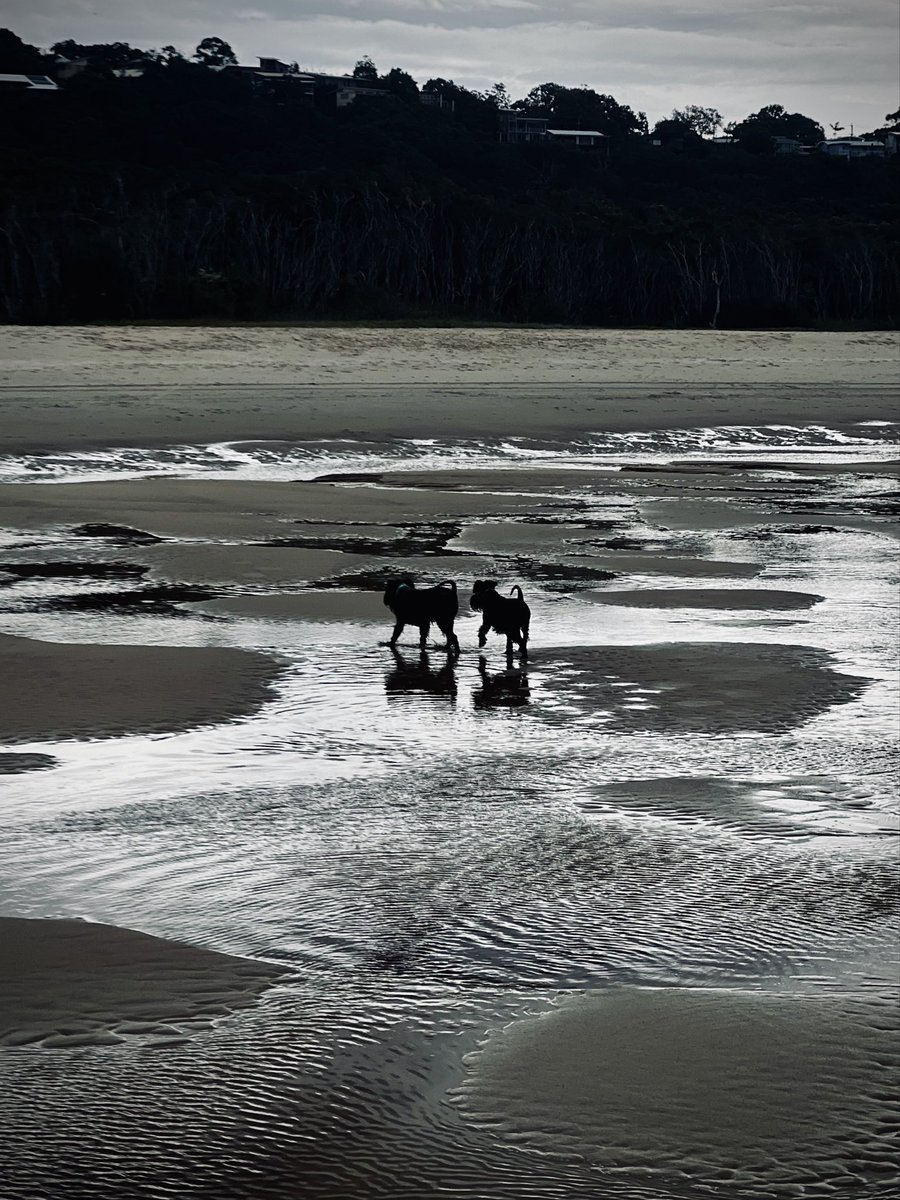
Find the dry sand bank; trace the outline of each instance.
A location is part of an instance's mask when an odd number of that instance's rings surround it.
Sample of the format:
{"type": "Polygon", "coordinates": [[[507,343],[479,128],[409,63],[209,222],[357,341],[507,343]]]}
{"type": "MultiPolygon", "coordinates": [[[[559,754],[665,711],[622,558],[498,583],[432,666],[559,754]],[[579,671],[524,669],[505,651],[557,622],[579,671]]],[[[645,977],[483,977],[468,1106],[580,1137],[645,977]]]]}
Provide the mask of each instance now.
{"type": "Polygon", "coordinates": [[[0,976],[5,981],[0,991],[0,1047],[40,1043],[46,1048],[118,1044],[137,1037],[156,1045],[170,1045],[187,1039],[191,1032],[254,1002],[258,993],[283,971],[271,965],[223,954],[121,928],[81,921],[0,918],[0,976]]]}
{"type": "Polygon", "coordinates": [[[0,707],[4,742],[11,743],[55,739],[172,732],[198,725],[233,719],[253,712],[273,695],[272,685],[280,669],[268,656],[234,649],[136,646],[58,644],[0,634],[0,707]]]}
{"type": "Polygon", "coordinates": [[[892,333],[743,332],[528,329],[394,329],[307,327],[162,328],[158,327],[8,328],[0,330],[0,388],[4,449],[198,443],[232,439],[291,439],[321,436],[486,436],[788,422],[847,422],[896,417],[898,336],[892,333]]]}

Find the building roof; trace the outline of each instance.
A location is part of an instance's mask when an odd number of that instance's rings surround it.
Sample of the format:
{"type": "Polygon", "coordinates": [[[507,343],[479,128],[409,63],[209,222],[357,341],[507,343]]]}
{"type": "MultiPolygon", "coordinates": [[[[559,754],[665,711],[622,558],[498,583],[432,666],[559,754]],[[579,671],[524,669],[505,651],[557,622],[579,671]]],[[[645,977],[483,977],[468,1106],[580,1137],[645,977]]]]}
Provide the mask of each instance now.
{"type": "Polygon", "coordinates": [[[597,130],[585,130],[581,129],[575,130],[565,130],[548,128],[547,133],[556,136],[572,137],[583,136],[605,138],[608,136],[597,130]]]}
{"type": "Polygon", "coordinates": [[[822,146],[843,146],[858,147],[862,146],[867,147],[883,146],[883,142],[877,139],[869,138],[855,137],[853,138],[845,138],[829,139],[819,143],[822,146]]]}
{"type": "Polygon", "coordinates": [[[46,75],[5,73],[0,73],[0,84],[18,84],[24,89],[58,90],[57,84],[46,75]]]}

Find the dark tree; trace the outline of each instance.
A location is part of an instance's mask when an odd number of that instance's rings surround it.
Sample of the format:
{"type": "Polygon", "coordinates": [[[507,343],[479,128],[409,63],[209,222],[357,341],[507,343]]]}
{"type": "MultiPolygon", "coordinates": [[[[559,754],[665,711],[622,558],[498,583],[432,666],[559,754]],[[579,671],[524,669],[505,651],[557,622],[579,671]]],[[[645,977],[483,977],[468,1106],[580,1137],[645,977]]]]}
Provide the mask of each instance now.
{"type": "Polygon", "coordinates": [[[479,131],[491,136],[496,136],[497,126],[497,113],[496,106],[479,94],[440,77],[427,80],[422,89],[423,92],[436,95],[453,107],[455,121],[466,128],[479,131]]]}
{"type": "Polygon", "coordinates": [[[355,65],[352,72],[352,77],[357,79],[374,81],[378,81],[378,71],[373,61],[370,56],[364,55],[355,65]]]}
{"type": "Polygon", "coordinates": [[[405,101],[418,101],[419,90],[415,81],[409,74],[398,68],[392,68],[387,74],[381,77],[381,81],[386,85],[388,91],[405,101]]]}
{"type": "Polygon", "coordinates": [[[673,114],[673,117],[660,120],[654,126],[651,135],[654,140],[676,150],[694,148],[702,144],[702,139],[688,123],[676,118],[673,114]]]}
{"type": "Polygon", "coordinates": [[[167,45],[156,51],[151,51],[150,54],[156,61],[167,64],[173,61],[186,61],[182,52],[172,45],[167,45]]]}
{"type": "Polygon", "coordinates": [[[497,82],[483,93],[483,98],[500,109],[509,109],[512,105],[512,101],[505,83],[497,82]]]}
{"type": "Polygon", "coordinates": [[[523,100],[517,102],[513,107],[531,115],[545,117],[558,128],[575,129],[595,129],[613,139],[620,141],[647,133],[646,116],[642,113],[635,113],[628,105],[620,105],[612,96],[597,93],[588,87],[570,88],[551,82],[536,86],[523,100]]]}
{"type": "Polygon", "coordinates": [[[704,137],[711,137],[715,135],[716,130],[724,125],[721,113],[715,108],[705,107],[694,105],[688,105],[682,110],[674,109],[671,115],[671,120],[680,123],[699,136],[704,137]]]}
{"type": "Polygon", "coordinates": [[[51,61],[44,57],[39,49],[24,42],[9,29],[0,29],[0,72],[18,74],[45,74],[51,66],[51,61]]]}
{"type": "Polygon", "coordinates": [[[742,121],[728,126],[727,131],[741,143],[742,147],[756,153],[771,151],[773,137],[786,137],[810,146],[816,145],[824,139],[824,128],[812,119],[798,113],[788,113],[783,106],[775,104],[764,107],[742,121]]]}
{"type": "Polygon", "coordinates": [[[202,40],[197,46],[193,58],[199,64],[206,67],[233,65],[237,65],[237,58],[229,44],[221,39],[214,37],[209,37],[202,40]]]}
{"type": "Polygon", "coordinates": [[[53,53],[70,60],[86,59],[92,68],[102,70],[118,70],[152,61],[153,55],[139,48],[120,42],[101,44],[82,44],[68,38],[67,40],[55,43],[51,48],[53,53]]]}

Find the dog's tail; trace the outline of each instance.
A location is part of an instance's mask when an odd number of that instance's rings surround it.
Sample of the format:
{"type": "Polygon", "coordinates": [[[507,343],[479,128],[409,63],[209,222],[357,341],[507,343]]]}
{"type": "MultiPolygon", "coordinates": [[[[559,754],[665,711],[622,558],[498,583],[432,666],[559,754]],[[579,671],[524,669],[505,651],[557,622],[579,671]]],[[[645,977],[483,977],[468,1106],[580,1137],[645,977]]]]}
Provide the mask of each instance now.
{"type": "Polygon", "coordinates": [[[523,593],[521,587],[518,585],[514,585],[510,590],[510,596],[513,596],[514,593],[518,593],[517,599],[521,602],[524,598],[523,593]]]}

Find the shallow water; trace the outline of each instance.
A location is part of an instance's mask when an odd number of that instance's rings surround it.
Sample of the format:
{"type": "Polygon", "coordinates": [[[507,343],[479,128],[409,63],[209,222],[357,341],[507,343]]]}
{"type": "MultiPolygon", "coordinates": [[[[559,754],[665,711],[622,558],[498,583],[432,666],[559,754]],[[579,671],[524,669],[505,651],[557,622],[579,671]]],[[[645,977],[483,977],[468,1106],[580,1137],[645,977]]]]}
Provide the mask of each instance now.
{"type": "MultiPolygon", "coordinates": [[[[900,1129],[888,1012],[897,1001],[896,546],[885,477],[841,471],[843,460],[880,462],[896,453],[888,426],[829,431],[779,428],[585,439],[584,443],[231,446],[5,459],[0,479],[69,481],[162,474],[307,480],[325,472],[471,471],[470,489],[489,488],[476,472],[502,464],[515,491],[554,501],[547,525],[515,517],[466,521],[450,545],[523,582],[534,612],[532,657],[508,665],[498,639],[477,655],[474,613],[460,618],[461,658],[378,646],[389,626],[382,621],[273,620],[181,603],[180,614],[49,608],[46,602],[124,586],[80,577],[15,579],[0,591],[5,632],[63,641],[236,646],[272,651],[288,666],[275,701],[246,721],[160,737],[15,745],[16,754],[53,755],[57,764],[0,779],[0,915],[84,917],[282,964],[288,974],[253,1008],[194,1033],[185,1047],[134,1038],[127,1047],[7,1048],[2,1055],[0,1127],[8,1170],[3,1197],[433,1197],[459,1198],[893,1196],[900,1181],[889,1147],[900,1129]],[[855,1121],[778,1162],[735,1139],[717,1139],[714,1155],[647,1130],[604,1120],[592,1095],[581,1113],[499,1087],[505,1038],[526,1055],[539,1053],[546,1020],[585,994],[618,996],[625,987],[689,997],[777,997],[827,1059],[852,1025],[853,1059],[839,1083],[855,1121]],[[592,603],[591,590],[696,586],[798,592],[822,598],[804,608],[642,608],[592,603]],[[614,581],[577,576],[613,535],[653,547],[656,563],[642,569],[640,550],[619,549],[614,581]],[[529,470],[599,467],[609,476],[543,485],[529,470]],[[711,463],[702,475],[615,472],[622,467],[694,467],[711,463]],[[751,457],[766,464],[736,479],[728,464],[751,457]],[[546,562],[571,567],[571,579],[540,572],[546,562]],[[683,667],[672,666],[671,644],[683,647],[683,667]],[[820,470],[769,470],[781,461],[820,470]]],[[[137,561],[136,550],[7,529],[5,560],[137,561]]],[[[773,1066],[768,1083],[788,1106],[812,1081],[801,1062],[773,1066]]],[[[757,1050],[741,1058],[736,1086],[757,1097],[768,1066],[757,1050]]]]}

